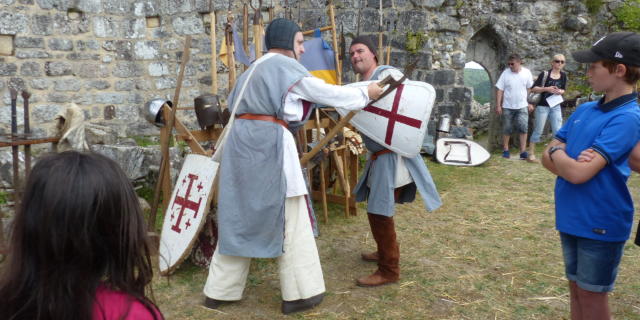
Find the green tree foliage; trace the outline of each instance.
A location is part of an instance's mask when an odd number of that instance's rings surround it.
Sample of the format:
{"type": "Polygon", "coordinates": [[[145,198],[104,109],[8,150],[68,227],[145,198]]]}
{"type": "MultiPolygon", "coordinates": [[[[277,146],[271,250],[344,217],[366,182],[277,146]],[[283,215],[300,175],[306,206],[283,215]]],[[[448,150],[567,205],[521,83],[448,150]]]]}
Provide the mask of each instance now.
{"type": "Polygon", "coordinates": [[[613,12],[618,21],[622,23],[622,27],[626,30],[640,32],[640,0],[627,0],[621,7],[617,9],[613,12]]]}
{"type": "Polygon", "coordinates": [[[603,1],[601,0],[585,0],[585,4],[589,13],[593,15],[599,12],[599,11],[603,5],[603,1]]]}
{"type": "Polygon", "coordinates": [[[490,102],[491,98],[491,93],[492,85],[490,82],[489,76],[486,71],[481,69],[464,68],[464,80],[465,86],[472,87],[474,88],[474,100],[482,104],[490,102]]]}

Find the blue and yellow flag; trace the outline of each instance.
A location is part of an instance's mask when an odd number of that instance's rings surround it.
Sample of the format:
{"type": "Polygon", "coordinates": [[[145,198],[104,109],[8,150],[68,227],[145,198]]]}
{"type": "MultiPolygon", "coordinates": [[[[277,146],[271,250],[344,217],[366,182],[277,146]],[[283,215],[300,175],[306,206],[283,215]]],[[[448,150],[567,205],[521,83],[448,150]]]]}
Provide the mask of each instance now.
{"type": "Polygon", "coordinates": [[[314,38],[304,42],[305,53],[301,56],[300,63],[313,75],[324,80],[326,82],[330,84],[337,84],[337,77],[334,51],[332,49],[330,45],[320,37],[319,30],[317,30],[314,38]]]}

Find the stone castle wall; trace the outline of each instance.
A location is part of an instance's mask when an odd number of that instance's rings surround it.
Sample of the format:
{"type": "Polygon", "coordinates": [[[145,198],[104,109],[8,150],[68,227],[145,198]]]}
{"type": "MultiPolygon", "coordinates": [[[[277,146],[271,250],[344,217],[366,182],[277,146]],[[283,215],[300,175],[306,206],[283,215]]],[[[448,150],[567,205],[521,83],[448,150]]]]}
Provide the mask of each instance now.
{"type": "MultiPolygon", "coordinates": [[[[185,73],[180,102],[180,106],[192,106],[194,97],[211,91],[209,21],[210,1],[202,0],[0,0],[0,52],[5,52],[0,58],[0,133],[9,133],[10,101],[8,86],[31,91],[31,127],[40,134],[51,127],[55,115],[70,102],[78,104],[93,121],[114,127],[119,136],[157,135],[159,131],[145,121],[139,110],[146,101],[156,97],[171,98],[175,90],[185,35],[192,35],[191,56],[185,73]],[[159,19],[159,27],[152,24],[155,18],[159,19]]],[[[430,82],[437,90],[437,103],[433,116],[443,112],[468,118],[471,107],[472,89],[464,86],[462,69],[467,61],[479,61],[488,71],[494,83],[504,66],[504,61],[509,52],[519,52],[534,74],[547,67],[551,55],[556,52],[565,53],[577,48],[587,46],[612,26],[600,21],[612,21],[611,11],[624,1],[604,0],[604,6],[596,13],[590,14],[582,1],[533,1],[383,0],[383,30],[390,30],[391,64],[402,68],[417,60],[412,79],[430,82]],[[412,45],[407,42],[407,33],[421,33],[422,40],[412,53],[405,50],[412,45]]],[[[337,23],[348,43],[357,32],[373,34],[379,30],[379,0],[345,0],[335,2],[337,23]]],[[[293,19],[301,22],[305,30],[329,24],[324,0],[294,1],[275,0],[264,4],[275,7],[275,16],[283,16],[287,5],[293,19]]],[[[218,13],[217,40],[219,49],[229,2],[215,0],[212,5],[218,13]]],[[[227,95],[226,68],[218,62],[219,94],[227,95]]],[[[232,1],[231,8],[236,21],[241,21],[242,1],[232,1]]],[[[344,64],[345,80],[353,81],[347,57],[344,64]]],[[[22,100],[18,99],[18,117],[22,126],[22,100]]],[[[576,71],[580,67],[569,59],[568,71],[576,71]]],[[[180,111],[182,116],[192,119],[192,111],[180,111]]],[[[268,20],[266,10],[262,16],[268,20]]]]}

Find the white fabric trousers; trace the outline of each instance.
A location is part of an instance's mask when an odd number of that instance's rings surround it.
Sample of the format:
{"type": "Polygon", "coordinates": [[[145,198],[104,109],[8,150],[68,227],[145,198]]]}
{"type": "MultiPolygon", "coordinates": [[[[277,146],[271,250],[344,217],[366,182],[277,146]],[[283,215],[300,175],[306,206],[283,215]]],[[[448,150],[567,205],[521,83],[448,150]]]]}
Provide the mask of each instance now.
{"type": "MultiPolygon", "coordinates": [[[[323,276],[318,253],[309,218],[304,196],[288,197],[285,202],[285,219],[284,252],[282,256],[278,257],[279,271],[282,298],[285,302],[309,298],[324,292],[325,288],[323,276]]],[[[250,266],[251,258],[224,255],[215,250],[209,269],[209,274],[204,289],[204,294],[210,298],[225,301],[241,300],[250,266]]]]}

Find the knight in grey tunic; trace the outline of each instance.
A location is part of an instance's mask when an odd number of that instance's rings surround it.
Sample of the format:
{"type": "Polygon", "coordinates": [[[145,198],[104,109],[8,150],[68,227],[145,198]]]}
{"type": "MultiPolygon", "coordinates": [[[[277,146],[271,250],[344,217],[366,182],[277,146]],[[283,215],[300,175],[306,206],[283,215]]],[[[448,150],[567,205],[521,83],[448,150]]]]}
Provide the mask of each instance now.
{"type": "Polygon", "coordinates": [[[286,19],[275,19],[266,30],[265,43],[270,52],[254,62],[248,70],[240,76],[228,99],[230,107],[237,105],[235,121],[223,146],[219,174],[218,213],[219,241],[213,256],[205,289],[205,307],[218,308],[222,301],[236,301],[241,299],[249,269],[251,258],[277,258],[279,263],[283,313],[303,311],[321,303],[325,289],[321,268],[304,195],[308,193],[303,177],[293,136],[286,128],[288,122],[304,121],[308,102],[354,110],[359,109],[369,102],[369,97],[378,97],[382,90],[376,85],[361,89],[328,85],[323,80],[314,77],[296,60],[304,51],[302,34],[296,24],[286,19]]]}
{"type": "MultiPolygon", "coordinates": [[[[432,211],[441,206],[441,200],[434,182],[421,156],[418,155],[412,158],[403,157],[387,149],[363,134],[363,140],[369,152],[369,156],[359,182],[354,189],[354,193],[358,202],[367,201],[368,218],[373,236],[377,245],[377,250],[372,253],[361,254],[364,261],[373,261],[378,263],[378,268],[373,274],[358,279],[357,284],[364,287],[381,285],[398,281],[399,277],[399,247],[397,242],[393,217],[395,213],[395,203],[413,202],[417,190],[420,194],[427,210],[432,211]]],[[[364,80],[378,80],[390,75],[397,80],[404,75],[393,67],[384,65],[379,67],[375,53],[375,47],[369,37],[361,36],[353,40],[350,47],[351,61],[355,72],[361,75],[364,80]]]]}

